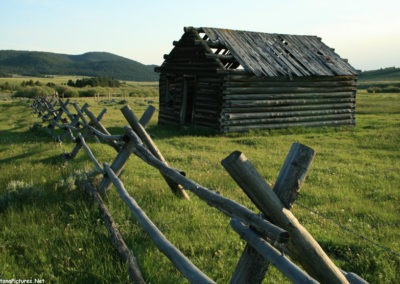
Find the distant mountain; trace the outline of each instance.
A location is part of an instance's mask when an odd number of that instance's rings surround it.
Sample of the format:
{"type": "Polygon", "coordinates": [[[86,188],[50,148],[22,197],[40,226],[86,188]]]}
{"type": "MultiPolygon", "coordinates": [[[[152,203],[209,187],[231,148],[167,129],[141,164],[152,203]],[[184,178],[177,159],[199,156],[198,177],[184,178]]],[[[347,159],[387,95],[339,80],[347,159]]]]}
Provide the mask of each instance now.
{"type": "Polygon", "coordinates": [[[361,82],[382,81],[399,81],[400,83],[400,68],[393,67],[390,67],[386,68],[382,68],[377,70],[363,71],[359,76],[359,81],[361,82]]]}
{"type": "Polygon", "coordinates": [[[0,76],[11,74],[15,74],[33,76],[56,75],[73,75],[97,77],[112,77],[119,80],[142,81],[154,81],[158,80],[158,74],[154,72],[154,65],[145,65],[133,60],[128,59],[111,53],[103,52],[90,52],[79,55],[71,55],[46,52],[30,51],[0,50],[0,76]]]}

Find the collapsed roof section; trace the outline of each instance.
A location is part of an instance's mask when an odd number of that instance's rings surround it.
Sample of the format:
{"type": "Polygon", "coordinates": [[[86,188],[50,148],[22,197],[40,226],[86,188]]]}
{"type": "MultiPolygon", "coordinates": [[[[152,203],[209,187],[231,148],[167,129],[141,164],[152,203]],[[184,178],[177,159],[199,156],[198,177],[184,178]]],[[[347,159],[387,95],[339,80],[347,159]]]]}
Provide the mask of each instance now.
{"type": "MultiPolygon", "coordinates": [[[[257,76],[278,77],[296,77],[319,76],[358,75],[359,72],[350,65],[346,60],[341,58],[334,50],[323,43],[319,37],[313,36],[278,34],[274,34],[204,27],[200,28],[185,27],[183,36],[181,40],[190,36],[194,41],[194,45],[204,47],[205,56],[209,59],[214,58],[216,61],[219,69],[226,70],[242,69],[257,76]]],[[[177,46],[180,42],[173,42],[177,46]]]]}

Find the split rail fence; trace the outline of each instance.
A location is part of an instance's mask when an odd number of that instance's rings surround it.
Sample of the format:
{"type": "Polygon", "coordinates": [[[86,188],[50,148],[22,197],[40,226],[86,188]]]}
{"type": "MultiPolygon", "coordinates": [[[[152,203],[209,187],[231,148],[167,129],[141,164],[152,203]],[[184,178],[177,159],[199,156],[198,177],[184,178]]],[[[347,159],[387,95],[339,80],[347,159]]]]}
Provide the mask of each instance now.
{"type": "Polygon", "coordinates": [[[188,178],[180,171],[169,165],[145,129],[155,111],[155,107],[149,106],[139,120],[128,105],[120,110],[130,126],[124,126],[124,133],[120,135],[111,135],[101,122],[107,109],[103,109],[96,117],[89,109],[89,105],[85,104],[81,107],[76,103],[69,100],[64,101],[56,96],[37,97],[31,106],[42,120],[41,125],[60,141],[69,138],[76,143],[74,149],[64,157],[72,159],[83,149],[94,164],[97,171],[103,174],[103,179],[96,187],[88,181],[85,188],[93,198],[104,218],[112,243],[118,251],[122,260],[128,264],[128,271],[131,281],[135,283],[145,283],[135,256],[126,244],[102,198],[113,185],[134,216],[162,253],[166,255],[179,271],[192,283],[215,283],[207,275],[198,268],[170,242],[148,217],[133,198],[129,194],[119,177],[131,154],[135,154],[146,163],[158,170],[174,194],[182,198],[190,199],[186,191],[190,191],[208,204],[231,218],[230,225],[247,243],[229,283],[260,283],[264,280],[269,265],[272,264],[294,283],[367,283],[355,273],[341,271],[331,260],[312,236],[299,222],[290,210],[297,197],[301,185],[305,179],[315,154],[311,148],[298,143],[293,144],[285,160],[274,187],[270,187],[243,153],[236,151],[232,153],[221,162],[226,170],[249,197],[262,214],[257,214],[244,206],[205,187],[188,178]],[[118,153],[111,164],[100,164],[85,141],[89,136],[93,136],[100,142],[110,145],[118,153]],[[301,265],[302,269],[289,259],[286,254],[301,265]],[[63,130],[61,135],[56,135],[55,128],[63,130]]]}

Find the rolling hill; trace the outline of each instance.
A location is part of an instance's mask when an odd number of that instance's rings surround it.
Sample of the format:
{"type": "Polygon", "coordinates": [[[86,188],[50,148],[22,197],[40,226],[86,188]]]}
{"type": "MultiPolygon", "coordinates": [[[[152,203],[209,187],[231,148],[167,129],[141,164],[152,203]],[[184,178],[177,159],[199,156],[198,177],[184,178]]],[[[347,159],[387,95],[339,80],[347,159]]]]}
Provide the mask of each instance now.
{"type": "Polygon", "coordinates": [[[154,72],[154,65],[145,65],[133,60],[128,59],[111,53],[103,52],[90,52],[79,55],[70,55],[47,52],[29,51],[0,50],[0,76],[5,76],[11,74],[15,74],[33,76],[56,75],[74,75],[100,77],[112,77],[119,80],[142,81],[154,81],[158,80],[158,74],[154,72]]]}
{"type": "Polygon", "coordinates": [[[364,71],[360,74],[359,79],[361,82],[382,81],[400,81],[400,68],[393,67],[389,67],[387,68],[383,68],[375,70],[365,71],[364,71]]]}

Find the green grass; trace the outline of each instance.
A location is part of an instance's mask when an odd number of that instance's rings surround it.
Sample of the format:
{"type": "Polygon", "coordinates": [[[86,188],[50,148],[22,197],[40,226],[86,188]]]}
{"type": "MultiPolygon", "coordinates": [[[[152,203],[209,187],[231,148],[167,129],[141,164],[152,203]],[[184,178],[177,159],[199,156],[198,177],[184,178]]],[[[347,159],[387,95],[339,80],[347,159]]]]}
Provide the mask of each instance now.
{"type": "MultiPolygon", "coordinates": [[[[156,116],[148,128],[154,140],[170,165],[185,171],[188,177],[255,210],[254,206],[221,166],[220,161],[236,149],[242,151],[271,185],[274,182],[292,143],[300,142],[316,150],[316,156],[298,201],[292,211],[338,265],[345,270],[357,273],[372,283],[399,283],[400,258],[358,236],[365,237],[400,254],[400,191],[400,94],[368,94],[361,91],[357,97],[357,127],[321,128],[299,128],[220,135],[212,135],[197,129],[179,129],[156,126],[156,116]]],[[[49,283],[57,282],[66,283],[121,283],[128,282],[126,268],[120,261],[109,240],[108,235],[97,209],[88,198],[74,183],[85,171],[93,167],[83,151],[73,161],[65,162],[61,157],[61,153],[71,151],[74,145],[69,142],[59,144],[53,141],[43,129],[30,129],[38,119],[31,111],[28,101],[12,100],[0,101],[0,273],[3,278],[43,278],[49,283]]],[[[245,244],[229,227],[229,219],[191,194],[191,202],[178,199],[172,194],[158,172],[132,155],[122,176],[126,188],[164,234],[205,273],[220,283],[228,282],[245,244]]],[[[106,201],[128,245],[137,257],[145,279],[150,283],[187,283],[166,257],[159,252],[149,238],[140,228],[114,190],[110,190],[106,201]]],[[[109,104],[103,122],[113,135],[123,133],[122,127],[127,124],[119,110],[120,104],[109,104]]],[[[112,148],[88,141],[99,161],[111,163],[116,154],[112,148]]],[[[128,98],[129,104],[139,117],[152,98],[128,98]]],[[[281,283],[287,281],[276,269],[270,268],[265,283],[281,283]]],[[[88,101],[96,115],[104,106],[93,99],[79,100],[88,101]]]]}

